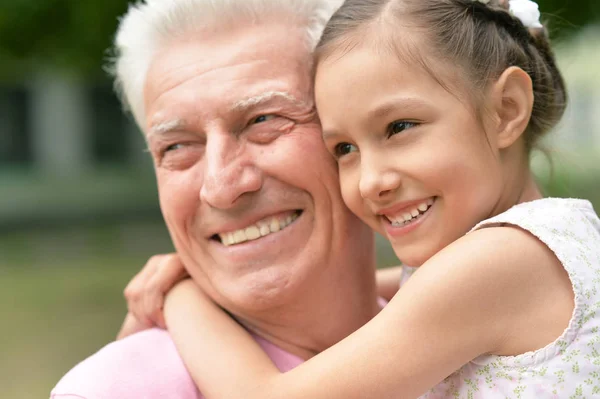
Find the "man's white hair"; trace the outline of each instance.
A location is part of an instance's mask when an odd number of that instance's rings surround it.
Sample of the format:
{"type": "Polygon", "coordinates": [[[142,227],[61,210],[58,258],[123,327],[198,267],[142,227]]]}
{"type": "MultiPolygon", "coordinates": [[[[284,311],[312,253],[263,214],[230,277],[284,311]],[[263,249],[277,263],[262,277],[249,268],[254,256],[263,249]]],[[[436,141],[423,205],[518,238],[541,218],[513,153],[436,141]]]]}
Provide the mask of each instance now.
{"type": "Polygon", "coordinates": [[[185,35],[225,29],[243,23],[267,23],[275,21],[289,22],[306,29],[307,55],[311,54],[316,46],[327,22],[344,0],[143,0],[131,6],[121,20],[116,36],[114,49],[115,55],[109,68],[115,79],[115,87],[126,109],[130,110],[139,126],[143,131],[145,115],[143,94],[145,81],[149,67],[155,54],[160,48],[185,35]]]}

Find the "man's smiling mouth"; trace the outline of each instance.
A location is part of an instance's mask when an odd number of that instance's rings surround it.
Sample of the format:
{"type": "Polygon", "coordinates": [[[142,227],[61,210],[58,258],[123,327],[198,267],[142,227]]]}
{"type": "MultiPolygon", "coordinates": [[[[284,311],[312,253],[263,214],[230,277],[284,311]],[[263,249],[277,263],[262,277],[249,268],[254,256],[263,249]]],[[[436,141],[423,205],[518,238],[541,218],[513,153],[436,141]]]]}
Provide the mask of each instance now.
{"type": "Polygon", "coordinates": [[[301,209],[281,215],[268,217],[261,220],[254,224],[248,226],[242,229],[223,233],[215,234],[212,238],[219,241],[225,246],[230,246],[258,239],[267,235],[278,232],[292,224],[301,214],[301,209]]]}

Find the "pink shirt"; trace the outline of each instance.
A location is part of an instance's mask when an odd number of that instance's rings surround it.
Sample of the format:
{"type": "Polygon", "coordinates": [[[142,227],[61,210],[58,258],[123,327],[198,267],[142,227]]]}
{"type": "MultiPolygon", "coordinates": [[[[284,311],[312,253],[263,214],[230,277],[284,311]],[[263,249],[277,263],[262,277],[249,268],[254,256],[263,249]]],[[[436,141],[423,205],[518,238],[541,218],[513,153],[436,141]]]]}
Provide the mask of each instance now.
{"type": "MultiPolygon", "coordinates": [[[[123,399],[127,398],[144,399],[200,399],[205,398],[197,389],[185,367],[168,333],[160,329],[151,329],[133,335],[122,340],[111,343],[77,365],[61,379],[51,393],[50,399],[123,399]]],[[[254,338],[282,372],[287,371],[302,363],[302,359],[281,349],[259,337],[254,338]]]]}

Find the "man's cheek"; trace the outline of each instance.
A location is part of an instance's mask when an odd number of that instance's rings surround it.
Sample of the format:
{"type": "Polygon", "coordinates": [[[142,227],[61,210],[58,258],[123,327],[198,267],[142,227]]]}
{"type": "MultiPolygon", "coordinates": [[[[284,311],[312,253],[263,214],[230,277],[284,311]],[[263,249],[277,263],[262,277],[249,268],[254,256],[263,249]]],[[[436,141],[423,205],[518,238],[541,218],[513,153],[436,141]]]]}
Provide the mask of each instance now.
{"type": "Polygon", "coordinates": [[[191,184],[186,184],[178,179],[170,178],[166,176],[159,176],[157,180],[161,210],[165,219],[169,219],[170,223],[175,223],[179,220],[185,219],[197,206],[199,202],[199,191],[194,190],[191,184]],[[198,194],[194,196],[194,191],[198,194]]]}

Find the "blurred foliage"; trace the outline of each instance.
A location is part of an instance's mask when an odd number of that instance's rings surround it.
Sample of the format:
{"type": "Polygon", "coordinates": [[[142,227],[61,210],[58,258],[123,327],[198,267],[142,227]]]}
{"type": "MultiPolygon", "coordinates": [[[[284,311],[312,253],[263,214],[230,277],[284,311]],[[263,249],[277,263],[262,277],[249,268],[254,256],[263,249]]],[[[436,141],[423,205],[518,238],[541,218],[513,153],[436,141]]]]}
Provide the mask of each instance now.
{"type": "MultiPolygon", "coordinates": [[[[118,22],[118,17],[126,11],[128,0],[0,0],[0,70],[0,78],[11,79],[19,78],[24,79],[31,70],[42,62],[47,66],[90,76],[103,76],[102,67],[113,38],[118,22]]],[[[600,20],[600,2],[596,0],[538,0],[545,19],[549,24],[553,36],[563,36],[568,35],[587,23],[600,20]]]]}
{"type": "Polygon", "coordinates": [[[0,76],[6,78],[24,78],[33,68],[42,63],[49,67],[92,76],[103,76],[102,66],[118,23],[118,17],[126,11],[129,2],[125,0],[0,0],[0,76]]]}
{"type": "Polygon", "coordinates": [[[571,35],[587,24],[600,21],[600,2],[597,0],[536,0],[542,12],[542,20],[549,30],[552,38],[563,38],[571,35]]]}

